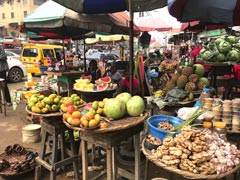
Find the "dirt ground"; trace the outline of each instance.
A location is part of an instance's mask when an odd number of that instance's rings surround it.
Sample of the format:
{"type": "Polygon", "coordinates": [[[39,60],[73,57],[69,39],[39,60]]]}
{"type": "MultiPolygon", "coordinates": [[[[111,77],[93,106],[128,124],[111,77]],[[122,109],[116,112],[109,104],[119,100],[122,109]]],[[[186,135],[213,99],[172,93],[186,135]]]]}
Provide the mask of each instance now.
{"type": "MultiPolygon", "coordinates": [[[[18,106],[16,111],[14,111],[9,106],[7,110],[7,115],[5,118],[3,114],[0,114],[0,137],[1,135],[0,142],[0,153],[4,152],[5,148],[9,145],[19,144],[25,147],[31,148],[39,152],[41,146],[40,142],[36,143],[23,143],[22,134],[22,126],[32,123],[26,119],[27,114],[25,110],[26,101],[22,100],[18,106]]],[[[186,179],[173,173],[167,172],[160,168],[155,166],[150,161],[147,168],[145,159],[144,154],[141,161],[141,180],[150,180],[156,177],[163,177],[169,180],[186,180],[186,179]],[[147,171],[147,177],[144,176],[147,171]]],[[[120,158],[117,158],[117,166],[125,169],[130,171],[134,171],[134,165],[133,161],[124,160],[120,158]]],[[[0,180],[10,179],[17,180],[34,180],[34,171],[33,171],[21,176],[8,177],[4,176],[0,176],[0,180]]],[[[70,180],[74,177],[67,177],[67,173],[72,170],[71,167],[65,171],[58,174],[57,179],[66,180],[70,180]]],[[[21,87],[23,83],[16,84],[9,84],[10,89],[17,89],[21,87]]],[[[93,180],[95,175],[102,173],[99,171],[90,172],[90,179],[93,180]]],[[[49,179],[49,175],[48,171],[44,171],[44,174],[41,180],[45,180],[49,179]]],[[[233,176],[229,176],[226,180],[233,180],[233,176]]],[[[119,176],[117,180],[127,180],[119,176]]],[[[238,174],[237,178],[240,180],[240,175],[238,174]]]]}

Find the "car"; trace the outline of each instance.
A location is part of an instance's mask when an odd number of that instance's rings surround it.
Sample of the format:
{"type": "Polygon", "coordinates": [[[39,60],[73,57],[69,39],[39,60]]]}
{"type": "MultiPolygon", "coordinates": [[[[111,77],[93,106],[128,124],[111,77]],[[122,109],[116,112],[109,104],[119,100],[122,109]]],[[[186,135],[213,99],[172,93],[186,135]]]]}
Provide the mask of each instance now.
{"type": "Polygon", "coordinates": [[[5,48],[5,51],[9,51],[19,55],[21,54],[21,49],[19,48],[12,48],[8,49],[10,48],[5,48]]]}
{"type": "Polygon", "coordinates": [[[102,52],[94,52],[94,53],[86,55],[86,60],[91,61],[92,59],[99,60],[100,60],[101,56],[104,55],[105,63],[109,63],[113,64],[115,61],[120,60],[119,56],[117,54],[102,52]]]}
{"type": "Polygon", "coordinates": [[[5,50],[5,52],[8,58],[9,57],[13,57],[20,60],[20,55],[9,50],[5,50]]]}
{"type": "Polygon", "coordinates": [[[20,82],[23,78],[24,77],[27,75],[27,71],[26,67],[19,59],[12,57],[7,57],[8,67],[9,65],[9,70],[7,74],[8,81],[13,83],[20,82]]]}

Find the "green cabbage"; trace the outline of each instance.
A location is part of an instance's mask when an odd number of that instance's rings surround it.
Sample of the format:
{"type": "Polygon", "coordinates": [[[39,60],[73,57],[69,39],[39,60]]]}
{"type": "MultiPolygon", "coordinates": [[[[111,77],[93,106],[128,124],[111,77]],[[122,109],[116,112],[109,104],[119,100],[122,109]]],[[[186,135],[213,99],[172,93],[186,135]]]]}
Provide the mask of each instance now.
{"type": "Polygon", "coordinates": [[[231,35],[226,37],[226,41],[230,43],[230,44],[234,44],[238,41],[237,40],[236,36],[231,35]]]}
{"type": "Polygon", "coordinates": [[[224,38],[218,38],[215,40],[215,44],[218,46],[221,42],[225,41],[224,38]]]}
{"type": "Polygon", "coordinates": [[[207,61],[211,60],[212,56],[212,52],[207,50],[201,55],[201,57],[202,59],[206,61],[207,61]]]}
{"type": "Polygon", "coordinates": [[[219,52],[223,53],[224,54],[228,53],[231,49],[232,47],[230,43],[226,41],[223,41],[219,43],[218,48],[219,52]]]}
{"type": "Polygon", "coordinates": [[[234,49],[232,49],[232,50],[228,52],[227,56],[227,60],[230,61],[236,61],[236,62],[240,61],[240,54],[238,50],[234,49]]]}
{"type": "Polygon", "coordinates": [[[214,56],[214,60],[218,62],[222,62],[225,61],[225,55],[222,53],[220,53],[214,56]]]}

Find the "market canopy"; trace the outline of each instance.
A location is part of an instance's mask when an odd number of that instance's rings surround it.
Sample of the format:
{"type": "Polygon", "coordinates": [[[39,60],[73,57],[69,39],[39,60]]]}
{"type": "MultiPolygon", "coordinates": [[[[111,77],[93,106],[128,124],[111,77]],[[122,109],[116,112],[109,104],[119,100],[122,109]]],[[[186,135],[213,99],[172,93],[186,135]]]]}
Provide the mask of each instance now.
{"type": "MultiPolygon", "coordinates": [[[[89,15],[85,14],[81,14],[71,10],[51,0],[46,2],[30,13],[27,17],[23,19],[24,27],[27,31],[35,32],[40,35],[54,39],[71,38],[76,38],[76,37],[91,31],[106,32],[120,34],[129,34],[129,19],[128,15],[124,12],[120,12],[109,14],[111,13],[105,14],[93,14],[89,15]]],[[[134,27],[134,31],[137,35],[139,31],[135,25],[134,27]]]]}
{"type": "Polygon", "coordinates": [[[167,6],[167,0],[53,0],[56,2],[68,8],[80,13],[93,14],[108,13],[119,12],[127,10],[129,10],[129,2],[132,1],[133,5],[133,11],[136,12],[148,11],[160,8],[167,6]]]}
{"type": "Polygon", "coordinates": [[[145,31],[168,31],[172,29],[172,26],[162,19],[160,18],[162,17],[154,16],[147,16],[139,18],[136,22],[136,24],[138,27],[142,32],[145,31]]]}

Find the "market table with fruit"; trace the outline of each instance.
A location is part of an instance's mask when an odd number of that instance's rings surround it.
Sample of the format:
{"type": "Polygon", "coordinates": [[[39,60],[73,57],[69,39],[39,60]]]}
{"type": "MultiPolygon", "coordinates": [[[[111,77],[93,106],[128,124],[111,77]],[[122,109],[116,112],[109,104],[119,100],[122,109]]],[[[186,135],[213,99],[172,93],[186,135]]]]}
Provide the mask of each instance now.
{"type": "Polygon", "coordinates": [[[82,146],[80,150],[82,157],[83,179],[88,179],[88,171],[87,169],[88,165],[87,152],[88,142],[102,147],[106,150],[107,172],[107,179],[112,180],[116,178],[116,174],[115,155],[114,151],[121,141],[125,140],[126,138],[133,137],[135,143],[134,145],[136,158],[135,163],[135,179],[140,179],[140,133],[144,128],[144,121],[149,117],[150,113],[145,110],[144,103],[143,99],[139,96],[135,96],[131,97],[130,93],[121,93],[115,98],[106,98],[101,101],[94,101],[86,105],[79,109],[81,115],[78,113],[72,112],[73,115],[69,117],[67,113],[63,113],[63,121],[68,128],[80,131],[80,138],[82,142],[82,146]],[[78,115],[79,122],[71,117],[76,115],[78,115]]]}

